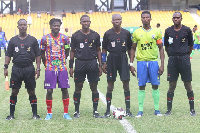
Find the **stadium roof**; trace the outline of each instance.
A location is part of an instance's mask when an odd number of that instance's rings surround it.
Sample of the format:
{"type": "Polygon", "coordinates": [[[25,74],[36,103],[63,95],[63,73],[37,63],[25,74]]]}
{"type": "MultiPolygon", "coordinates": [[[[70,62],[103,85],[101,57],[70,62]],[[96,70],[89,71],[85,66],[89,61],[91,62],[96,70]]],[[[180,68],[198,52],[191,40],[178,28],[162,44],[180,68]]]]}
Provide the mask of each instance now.
{"type": "Polygon", "coordinates": [[[1,1],[17,1],[15,0],[0,0],[1,1]]]}

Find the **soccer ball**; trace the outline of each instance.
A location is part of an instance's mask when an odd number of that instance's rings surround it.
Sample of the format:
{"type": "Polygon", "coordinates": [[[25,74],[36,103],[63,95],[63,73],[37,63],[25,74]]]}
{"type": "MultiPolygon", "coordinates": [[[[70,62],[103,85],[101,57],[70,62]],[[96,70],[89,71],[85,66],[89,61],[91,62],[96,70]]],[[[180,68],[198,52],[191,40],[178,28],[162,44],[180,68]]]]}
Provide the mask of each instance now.
{"type": "Polygon", "coordinates": [[[113,118],[121,120],[123,119],[121,118],[126,116],[126,112],[123,108],[120,107],[116,108],[113,112],[113,118]]]}

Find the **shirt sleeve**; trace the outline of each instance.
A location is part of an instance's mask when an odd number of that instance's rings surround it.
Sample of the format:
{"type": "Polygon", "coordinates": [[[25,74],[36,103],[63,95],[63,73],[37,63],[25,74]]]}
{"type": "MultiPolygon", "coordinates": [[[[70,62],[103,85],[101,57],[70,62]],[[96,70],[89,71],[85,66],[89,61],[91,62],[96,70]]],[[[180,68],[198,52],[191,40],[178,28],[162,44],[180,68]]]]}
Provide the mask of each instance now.
{"type": "Polygon", "coordinates": [[[107,34],[106,32],[103,37],[102,46],[102,48],[107,50],[108,39],[107,34]]]}
{"type": "Polygon", "coordinates": [[[132,45],[131,34],[129,31],[128,34],[127,45],[128,49],[131,49],[132,45]]]}
{"type": "Polygon", "coordinates": [[[36,58],[37,57],[41,55],[38,42],[37,39],[34,39],[34,46],[33,44],[34,48],[34,52],[36,58]]]}
{"type": "Polygon", "coordinates": [[[133,43],[137,43],[138,41],[136,33],[136,32],[137,31],[133,32],[132,37],[132,41],[133,43]]]}
{"type": "Polygon", "coordinates": [[[69,49],[70,45],[69,47],[70,43],[70,41],[68,36],[65,35],[64,38],[64,43],[65,41],[64,45],[65,49],[69,49]]]}
{"type": "Polygon", "coordinates": [[[194,43],[193,38],[192,32],[191,29],[188,29],[188,36],[189,34],[188,39],[188,46],[193,46],[194,43]]]}
{"type": "Polygon", "coordinates": [[[162,38],[162,34],[161,30],[157,30],[157,40],[163,39],[162,38]]]}
{"type": "Polygon", "coordinates": [[[75,49],[76,47],[76,40],[74,34],[73,34],[71,38],[71,42],[70,47],[75,49]]]}
{"type": "Polygon", "coordinates": [[[41,50],[45,50],[46,48],[46,42],[47,44],[46,37],[44,35],[41,40],[40,47],[41,50]]]}
{"type": "Polygon", "coordinates": [[[96,46],[99,47],[101,46],[100,37],[100,36],[101,35],[97,34],[96,46]]]}
{"type": "Polygon", "coordinates": [[[169,37],[167,32],[167,28],[165,31],[164,40],[164,45],[165,47],[169,47],[169,42],[168,41],[169,37]]]}
{"type": "Polygon", "coordinates": [[[6,56],[11,57],[13,57],[13,47],[12,40],[10,40],[7,48],[6,55],[6,56]]]}

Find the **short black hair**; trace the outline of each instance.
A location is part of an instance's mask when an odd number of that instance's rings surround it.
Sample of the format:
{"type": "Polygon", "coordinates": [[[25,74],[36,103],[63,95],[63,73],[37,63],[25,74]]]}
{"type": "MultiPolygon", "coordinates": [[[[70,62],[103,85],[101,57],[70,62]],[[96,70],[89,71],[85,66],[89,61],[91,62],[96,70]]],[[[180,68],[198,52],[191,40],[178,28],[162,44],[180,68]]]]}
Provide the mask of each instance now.
{"type": "Polygon", "coordinates": [[[148,11],[143,11],[141,15],[141,18],[143,14],[149,14],[151,19],[151,13],[148,11]]]}
{"type": "Polygon", "coordinates": [[[54,22],[59,22],[61,26],[61,23],[62,25],[61,19],[56,18],[52,18],[49,22],[50,27],[52,25],[53,25],[54,22]]]}
{"type": "Polygon", "coordinates": [[[81,22],[82,18],[87,17],[91,18],[87,15],[82,15],[80,19],[81,22]]]}
{"type": "Polygon", "coordinates": [[[196,27],[197,27],[197,25],[193,26],[196,27]]]}
{"type": "Polygon", "coordinates": [[[182,19],[182,15],[181,12],[177,11],[175,12],[174,11],[174,15],[176,13],[179,13],[181,16],[182,19]]]}
{"type": "Polygon", "coordinates": [[[27,23],[27,19],[26,21],[23,17],[22,19],[19,19],[17,23],[19,26],[19,22],[22,20],[25,20],[27,23]]]}

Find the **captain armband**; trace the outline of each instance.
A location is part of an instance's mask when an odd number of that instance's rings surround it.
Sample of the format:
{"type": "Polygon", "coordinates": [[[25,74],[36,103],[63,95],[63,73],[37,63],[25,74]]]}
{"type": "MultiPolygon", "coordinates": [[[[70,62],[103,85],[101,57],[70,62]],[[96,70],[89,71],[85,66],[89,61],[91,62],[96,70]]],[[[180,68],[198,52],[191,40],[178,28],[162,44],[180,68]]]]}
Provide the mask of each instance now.
{"type": "Polygon", "coordinates": [[[100,54],[102,55],[102,62],[106,62],[106,60],[107,54],[105,53],[100,54]]]}
{"type": "Polygon", "coordinates": [[[160,40],[157,40],[157,44],[162,44],[162,42],[163,44],[162,39],[158,39],[160,40]]]}

